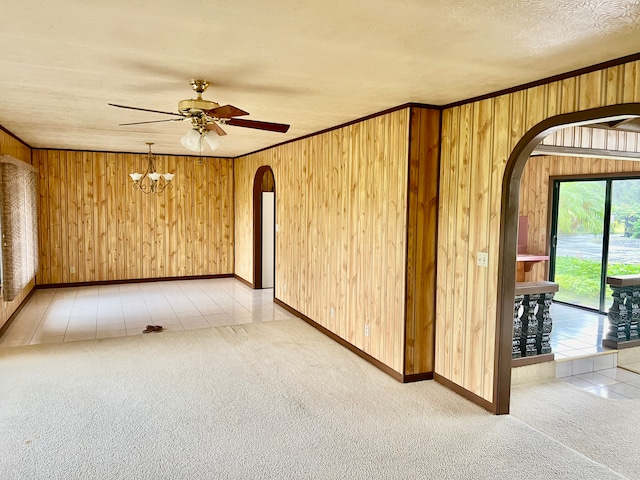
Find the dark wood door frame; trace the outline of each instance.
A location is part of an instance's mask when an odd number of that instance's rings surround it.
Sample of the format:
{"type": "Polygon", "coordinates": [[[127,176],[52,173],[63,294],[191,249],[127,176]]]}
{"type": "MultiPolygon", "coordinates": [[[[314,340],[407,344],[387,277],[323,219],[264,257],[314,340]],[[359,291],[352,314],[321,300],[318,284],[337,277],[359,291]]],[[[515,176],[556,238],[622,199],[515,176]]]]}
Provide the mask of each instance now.
{"type": "Polygon", "coordinates": [[[640,116],[640,103],[628,103],[585,110],[554,116],[543,121],[531,128],[518,143],[509,158],[506,166],[502,188],[499,248],[497,315],[498,325],[496,332],[493,403],[495,414],[509,414],[511,386],[511,364],[513,325],[513,305],[515,292],[518,214],[519,206],[520,182],[524,167],[535,147],[548,135],[553,131],[562,128],[601,122],[606,119],[640,116]]]}
{"type": "MultiPolygon", "coordinates": [[[[257,169],[254,179],[253,192],[253,268],[253,285],[254,289],[262,289],[262,211],[261,198],[263,179],[265,173],[270,172],[273,176],[273,172],[270,166],[262,166],[257,169]]],[[[274,182],[273,192],[275,192],[275,175],[274,182]]]]}

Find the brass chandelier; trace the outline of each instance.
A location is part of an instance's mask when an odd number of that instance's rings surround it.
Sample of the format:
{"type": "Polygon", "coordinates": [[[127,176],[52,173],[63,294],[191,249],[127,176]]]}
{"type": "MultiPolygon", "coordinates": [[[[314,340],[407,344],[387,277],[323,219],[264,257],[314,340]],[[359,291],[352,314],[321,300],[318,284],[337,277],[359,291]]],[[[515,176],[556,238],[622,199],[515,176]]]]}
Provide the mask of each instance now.
{"type": "Polygon", "coordinates": [[[160,173],[156,172],[155,162],[156,158],[151,151],[152,142],[147,142],[149,149],[148,154],[143,158],[147,160],[147,168],[145,173],[133,173],[129,174],[133,182],[133,188],[139,190],[145,194],[159,194],[168,188],[172,188],[172,184],[171,182],[175,174],[171,173],[160,173]],[[149,182],[144,182],[146,178],[149,182]]]}

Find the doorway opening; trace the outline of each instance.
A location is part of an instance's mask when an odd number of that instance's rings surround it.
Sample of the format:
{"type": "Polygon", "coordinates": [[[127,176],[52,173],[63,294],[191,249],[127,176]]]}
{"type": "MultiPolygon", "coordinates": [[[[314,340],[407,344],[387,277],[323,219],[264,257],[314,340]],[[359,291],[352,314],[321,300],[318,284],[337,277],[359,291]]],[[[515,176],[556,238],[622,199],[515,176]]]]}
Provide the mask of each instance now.
{"type": "Polygon", "coordinates": [[[544,138],[554,131],[571,126],[578,126],[611,121],[619,121],[629,118],[640,117],[640,103],[609,106],[560,115],[544,120],[528,131],[516,146],[507,163],[503,180],[500,227],[498,279],[498,323],[496,343],[494,398],[495,413],[504,414],[509,412],[511,384],[511,372],[513,329],[513,316],[516,276],[516,262],[518,246],[518,233],[520,190],[520,182],[525,165],[536,148],[544,138]]]}
{"type": "Polygon", "coordinates": [[[254,289],[274,288],[275,282],[275,196],[276,192],[274,175],[270,166],[260,166],[256,172],[253,188],[253,222],[254,242],[253,283],[254,289]]]}
{"type": "Polygon", "coordinates": [[[640,273],[640,175],[636,174],[632,177],[620,176],[571,179],[572,178],[553,179],[553,190],[549,279],[559,284],[560,288],[555,297],[556,301],[605,314],[611,306],[613,301],[610,289],[606,283],[607,276],[614,275],[636,274],[640,273]]]}

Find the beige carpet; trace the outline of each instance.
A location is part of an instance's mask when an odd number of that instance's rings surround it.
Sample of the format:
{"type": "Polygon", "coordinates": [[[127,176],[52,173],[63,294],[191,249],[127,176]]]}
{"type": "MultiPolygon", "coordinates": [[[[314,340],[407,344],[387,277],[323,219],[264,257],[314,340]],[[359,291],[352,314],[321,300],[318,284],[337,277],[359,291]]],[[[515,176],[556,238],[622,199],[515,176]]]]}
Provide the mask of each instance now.
{"type": "MultiPolygon", "coordinates": [[[[608,479],[621,477],[606,466],[582,455],[569,439],[566,446],[511,416],[493,416],[432,381],[402,385],[297,319],[277,322],[63,344],[8,348],[0,351],[0,478],[7,479],[430,479],[608,479]]],[[[597,409],[588,413],[600,417],[597,409]]]]}
{"type": "Polygon", "coordinates": [[[629,478],[640,479],[640,399],[616,400],[601,398],[562,381],[551,381],[543,384],[519,386],[514,388],[512,392],[511,415],[569,447],[600,463],[606,465],[629,478]]]}

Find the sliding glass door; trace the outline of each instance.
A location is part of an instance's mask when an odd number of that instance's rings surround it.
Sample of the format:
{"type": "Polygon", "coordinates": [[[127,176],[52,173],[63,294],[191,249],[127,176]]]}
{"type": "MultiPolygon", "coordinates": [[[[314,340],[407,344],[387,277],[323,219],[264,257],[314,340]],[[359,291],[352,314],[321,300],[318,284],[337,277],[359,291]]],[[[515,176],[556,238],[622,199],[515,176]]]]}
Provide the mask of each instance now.
{"type": "Polygon", "coordinates": [[[606,181],[561,181],[554,184],[554,222],[552,235],[551,276],[552,280],[559,284],[559,290],[555,296],[555,300],[594,309],[600,309],[601,283],[604,249],[606,181]]]}
{"type": "MultiPolygon", "coordinates": [[[[613,180],[611,190],[611,216],[608,255],[607,270],[607,275],[640,274],[640,179],[626,179],[624,180],[613,180]]],[[[611,290],[607,286],[605,290],[604,311],[608,311],[612,303],[611,290]]]]}
{"type": "Polygon", "coordinates": [[[559,284],[559,290],[554,297],[558,301],[606,312],[612,303],[610,290],[606,284],[606,276],[626,274],[640,274],[640,178],[626,179],[613,178],[609,179],[571,180],[555,180],[553,186],[554,192],[552,210],[550,279],[559,284]]]}

